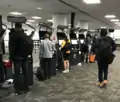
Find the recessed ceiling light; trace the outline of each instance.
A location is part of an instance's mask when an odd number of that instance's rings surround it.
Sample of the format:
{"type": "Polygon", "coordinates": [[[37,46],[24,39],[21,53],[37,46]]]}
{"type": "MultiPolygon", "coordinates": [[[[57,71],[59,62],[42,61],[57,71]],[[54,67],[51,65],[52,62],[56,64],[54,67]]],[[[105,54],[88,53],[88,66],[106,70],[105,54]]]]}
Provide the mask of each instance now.
{"type": "Polygon", "coordinates": [[[26,24],[33,24],[31,23],[27,21],[26,24]]]}
{"type": "Polygon", "coordinates": [[[120,22],[115,22],[116,25],[120,25],[120,22]]]}
{"type": "Polygon", "coordinates": [[[100,4],[102,2],[99,0],[83,0],[83,2],[85,2],[87,4],[100,4]]]}
{"type": "Polygon", "coordinates": [[[49,19],[50,20],[46,20],[49,22],[53,22],[53,20],[49,19]]]}
{"type": "Polygon", "coordinates": [[[106,28],[108,27],[102,26],[99,28],[106,28]]]}
{"type": "Polygon", "coordinates": [[[42,19],[42,17],[34,16],[31,18],[35,19],[39,20],[37,19],[42,19]]]}
{"type": "Polygon", "coordinates": [[[32,23],[36,21],[34,20],[27,20],[27,22],[31,22],[32,23]]]}
{"type": "Polygon", "coordinates": [[[111,19],[111,22],[119,22],[120,20],[118,19],[111,19]]]}
{"type": "Polygon", "coordinates": [[[38,7],[35,9],[41,10],[43,8],[38,7]]]}
{"type": "Polygon", "coordinates": [[[106,15],[105,18],[116,18],[116,16],[114,15],[106,15]]]}
{"type": "Polygon", "coordinates": [[[18,12],[9,12],[9,14],[14,15],[22,15],[22,13],[18,12]]]}

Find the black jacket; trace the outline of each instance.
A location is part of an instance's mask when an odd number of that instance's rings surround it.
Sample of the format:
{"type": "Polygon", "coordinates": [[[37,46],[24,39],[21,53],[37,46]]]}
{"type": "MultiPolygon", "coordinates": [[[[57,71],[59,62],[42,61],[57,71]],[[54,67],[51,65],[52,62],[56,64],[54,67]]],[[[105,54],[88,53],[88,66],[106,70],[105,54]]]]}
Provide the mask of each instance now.
{"type": "MultiPolygon", "coordinates": [[[[98,53],[99,52],[100,40],[102,38],[98,38],[100,39],[97,39],[95,43],[93,43],[92,48],[92,52],[96,54],[96,58],[99,59],[101,59],[101,55],[100,57],[98,53]]],[[[105,36],[104,38],[108,41],[109,41],[110,44],[112,49],[112,52],[116,50],[116,43],[115,42],[111,37],[105,36]]],[[[102,60],[103,60],[103,59],[102,58],[102,60]]]]}
{"type": "Polygon", "coordinates": [[[9,35],[9,46],[10,58],[11,60],[15,60],[19,58],[23,58],[23,55],[22,57],[23,53],[23,48],[24,40],[26,40],[26,35],[23,30],[19,31],[12,30],[9,35]]]}

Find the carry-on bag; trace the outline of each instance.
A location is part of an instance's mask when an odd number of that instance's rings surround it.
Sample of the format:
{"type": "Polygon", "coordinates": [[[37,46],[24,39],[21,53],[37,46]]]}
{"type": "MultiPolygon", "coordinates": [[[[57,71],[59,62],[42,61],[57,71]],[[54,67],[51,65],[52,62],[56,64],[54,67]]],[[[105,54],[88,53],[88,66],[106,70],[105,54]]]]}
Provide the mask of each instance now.
{"type": "Polygon", "coordinates": [[[29,86],[32,86],[34,82],[33,79],[33,63],[32,56],[31,56],[29,57],[28,58],[28,75],[29,79],[28,80],[29,86]]]}
{"type": "Polygon", "coordinates": [[[37,69],[36,76],[37,77],[39,81],[44,81],[44,70],[42,68],[38,67],[37,69]]]}
{"type": "Polygon", "coordinates": [[[90,54],[89,57],[89,62],[91,63],[95,63],[95,59],[96,55],[94,54],[90,54]]]}
{"type": "Polygon", "coordinates": [[[12,66],[12,62],[9,60],[3,60],[4,67],[5,73],[5,79],[9,79],[13,77],[12,66]]]}

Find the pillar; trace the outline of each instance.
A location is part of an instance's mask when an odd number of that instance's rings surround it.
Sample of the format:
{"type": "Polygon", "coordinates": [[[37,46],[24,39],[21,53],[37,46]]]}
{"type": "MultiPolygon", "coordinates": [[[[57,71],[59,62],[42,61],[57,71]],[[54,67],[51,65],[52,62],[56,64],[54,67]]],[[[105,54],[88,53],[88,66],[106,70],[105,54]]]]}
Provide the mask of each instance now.
{"type": "MultiPolygon", "coordinates": [[[[87,29],[88,31],[89,25],[87,21],[80,21],[80,28],[83,29],[87,29]]],[[[85,37],[87,34],[87,30],[86,32],[84,32],[85,37]]]]}
{"type": "Polygon", "coordinates": [[[51,38],[55,43],[57,40],[57,35],[56,37],[57,30],[58,29],[56,29],[58,25],[66,25],[67,27],[68,23],[68,17],[69,16],[65,15],[56,14],[55,16],[54,14],[52,18],[53,22],[53,26],[54,30],[52,35],[51,38]]]}

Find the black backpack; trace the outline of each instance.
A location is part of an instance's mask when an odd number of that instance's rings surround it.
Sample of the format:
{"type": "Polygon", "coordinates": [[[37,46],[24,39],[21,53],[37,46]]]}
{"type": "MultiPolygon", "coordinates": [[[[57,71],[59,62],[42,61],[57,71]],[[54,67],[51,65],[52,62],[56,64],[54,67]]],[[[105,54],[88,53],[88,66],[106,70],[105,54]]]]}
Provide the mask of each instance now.
{"type": "Polygon", "coordinates": [[[111,43],[109,39],[107,38],[109,37],[103,37],[99,39],[99,48],[98,53],[100,57],[104,58],[108,58],[112,53],[111,43]]]}
{"type": "Polygon", "coordinates": [[[29,36],[25,34],[26,36],[24,37],[26,37],[23,43],[23,56],[27,56],[32,54],[33,50],[34,45],[33,47],[33,41],[29,36]]]}
{"type": "Polygon", "coordinates": [[[71,42],[66,42],[65,46],[62,48],[62,52],[66,53],[65,52],[72,49],[73,48],[73,44],[69,43],[71,42]]]}

